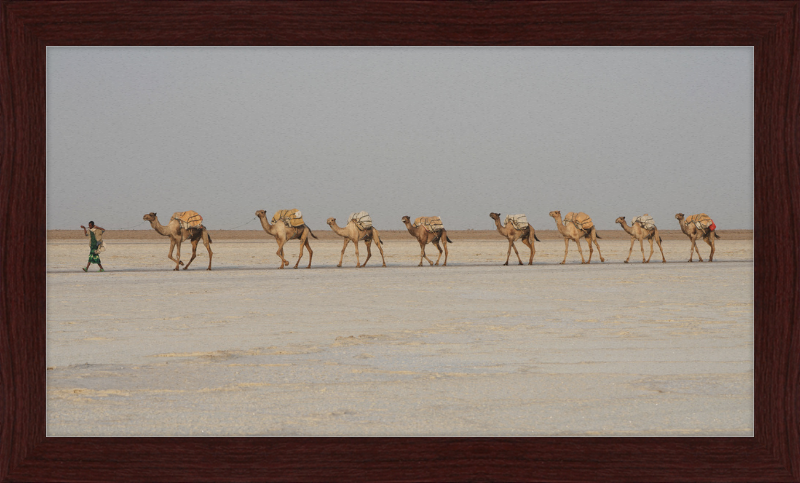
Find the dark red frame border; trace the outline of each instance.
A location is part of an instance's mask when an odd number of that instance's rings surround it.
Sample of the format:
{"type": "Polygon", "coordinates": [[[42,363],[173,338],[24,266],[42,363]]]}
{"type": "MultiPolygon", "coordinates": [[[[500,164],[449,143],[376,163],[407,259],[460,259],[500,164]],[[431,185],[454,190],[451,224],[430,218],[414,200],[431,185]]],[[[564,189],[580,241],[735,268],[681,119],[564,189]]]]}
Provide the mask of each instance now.
{"type": "Polygon", "coordinates": [[[735,1],[535,2],[478,1],[449,3],[393,1],[294,2],[238,1],[0,1],[0,110],[2,114],[2,155],[0,167],[0,387],[0,481],[179,481],[328,480],[755,481],[800,481],[800,430],[798,390],[800,386],[800,330],[797,323],[800,224],[792,223],[800,214],[798,139],[800,135],[800,0],[735,1]],[[740,45],[755,46],[755,438],[45,438],[45,47],[60,45],[740,45]]]}

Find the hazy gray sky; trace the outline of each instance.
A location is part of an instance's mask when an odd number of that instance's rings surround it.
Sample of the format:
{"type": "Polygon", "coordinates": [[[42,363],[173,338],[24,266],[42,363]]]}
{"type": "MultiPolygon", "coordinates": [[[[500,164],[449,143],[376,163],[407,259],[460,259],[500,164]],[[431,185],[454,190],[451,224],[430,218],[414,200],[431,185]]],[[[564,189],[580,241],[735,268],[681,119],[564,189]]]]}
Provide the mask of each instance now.
{"type": "MultiPolygon", "coordinates": [[[[720,229],[753,228],[753,52],[751,47],[683,48],[80,48],[47,48],[47,229],[75,229],[91,220],[109,230],[137,226],[146,212],[157,211],[163,224],[174,211],[196,210],[209,230],[234,228],[251,220],[256,210],[300,209],[312,230],[328,230],[325,220],[332,215],[342,223],[350,212],[368,210],[377,229],[404,229],[400,218],[439,215],[448,229],[493,229],[488,213],[525,213],[535,229],[555,229],[550,210],[587,212],[600,229],[619,229],[614,219],[650,213],[661,229],[678,229],[674,213],[708,213],[720,229]]],[[[261,229],[256,220],[240,229],[261,229]]]]}

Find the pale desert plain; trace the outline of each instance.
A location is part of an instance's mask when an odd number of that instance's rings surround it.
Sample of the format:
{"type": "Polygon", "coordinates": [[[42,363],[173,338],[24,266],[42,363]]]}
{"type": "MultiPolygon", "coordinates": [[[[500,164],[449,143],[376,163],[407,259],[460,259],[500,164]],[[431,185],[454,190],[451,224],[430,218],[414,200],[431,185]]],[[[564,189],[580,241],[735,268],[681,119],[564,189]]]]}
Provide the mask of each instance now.
{"type": "MultiPolygon", "coordinates": [[[[100,255],[107,272],[83,272],[89,248],[81,230],[47,232],[47,436],[752,436],[754,432],[753,391],[753,232],[720,231],[714,263],[687,263],[690,241],[680,233],[663,231],[665,265],[656,246],[650,264],[643,264],[638,242],[628,264],[624,264],[631,242],[622,231],[600,230],[603,264],[595,251],[591,265],[583,265],[573,243],[564,266],[564,243],[554,231],[538,231],[534,266],[518,265],[513,251],[506,267],[507,241],[493,231],[451,231],[447,267],[419,266],[419,244],[404,231],[384,232],[385,269],[377,249],[366,267],[357,269],[352,245],[347,248],[342,268],[337,268],[343,240],[322,226],[314,228],[312,268],[307,270],[308,253],[295,271],[299,242],[287,243],[288,269],[278,270],[277,243],[262,231],[212,232],[213,270],[207,272],[208,256],[202,243],[190,270],[175,272],[167,256],[169,241],[148,230],[106,234],[108,250],[100,255]]],[[[521,257],[527,264],[528,248],[517,242],[521,257]]],[[[182,260],[188,260],[191,245],[184,242],[182,260]]],[[[699,243],[701,254],[707,259],[708,245],[699,243]]],[[[428,256],[438,254],[429,244],[428,256]]]]}

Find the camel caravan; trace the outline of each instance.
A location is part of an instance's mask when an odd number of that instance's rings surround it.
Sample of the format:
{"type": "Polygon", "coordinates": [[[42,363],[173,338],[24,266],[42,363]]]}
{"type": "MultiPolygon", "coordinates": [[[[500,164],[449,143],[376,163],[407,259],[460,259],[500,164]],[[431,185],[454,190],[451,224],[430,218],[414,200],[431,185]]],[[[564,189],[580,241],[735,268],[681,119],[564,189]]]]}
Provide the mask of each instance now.
{"type": "MultiPolygon", "coordinates": [[[[209,254],[209,262],[207,270],[211,270],[213,253],[211,247],[212,240],[201,215],[194,211],[174,212],[167,225],[161,225],[155,212],[144,215],[143,220],[148,221],[156,232],[170,239],[169,258],[174,264],[177,272],[184,263],[181,259],[181,243],[189,239],[192,246],[192,256],[183,268],[187,270],[197,255],[197,245],[202,240],[209,254]],[[172,256],[177,246],[177,254],[172,256]]],[[[267,234],[275,238],[278,245],[276,254],[280,259],[279,270],[291,264],[284,256],[284,245],[291,240],[300,240],[300,252],[294,268],[298,267],[306,249],[308,253],[308,264],[306,268],[310,268],[313,256],[308,237],[318,239],[306,224],[299,209],[277,210],[269,222],[265,210],[257,210],[255,214],[267,234]]],[[[373,241],[381,254],[382,266],[386,268],[383,243],[368,211],[352,212],[343,227],[338,226],[334,217],[328,218],[327,223],[333,232],[342,237],[344,242],[337,267],[341,267],[346,249],[351,241],[354,246],[357,268],[365,267],[372,255],[371,246],[373,241]],[[368,253],[364,262],[360,263],[359,242],[364,242],[368,253]]],[[[562,219],[560,211],[552,211],[548,214],[554,219],[558,233],[564,238],[565,248],[562,264],[566,263],[570,239],[576,243],[582,264],[591,263],[595,245],[601,262],[605,261],[598,243],[599,236],[590,216],[582,212],[570,212],[562,219]],[[584,258],[580,239],[585,239],[589,249],[589,258],[584,258]]],[[[409,215],[401,218],[410,235],[420,244],[420,258],[418,266],[423,266],[423,260],[427,260],[431,266],[438,266],[444,252],[444,267],[448,263],[448,243],[452,243],[439,216],[417,217],[412,224],[409,215]],[[425,255],[426,244],[433,244],[440,253],[435,263],[425,255]]],[[[518,239],[530,249],[528,265],[532,265],[536,251],[535,242],[539,240],[524,214],[508,215],[501,221],[501,214],[493,212],[488,215],[493,219],[498,233],[508,241],[507,257],[504,266],[508,266],[512,249],[517,256],[519,265],[524,265],[515,243],[518,239]]],[[[631,244],[625,263],[629,262],[635,242],[639,242],[643,263],[649,263],[656,243],[661,253],[662,263],[666,263],[662,245],[662,240],[652,216],[645,214],[633,219],[630,227],[623,215],[614,220],[630,236],[631,244]],[[650,244],[650,252],[646,259],[643,244],[646,239],[650,244]]],[[[707,261],[712,262],[715,251],[715,239],[720,239],[713,221],[705,212],[685,217],[682,212],[675,215],[681,230],[691,241],[689,262],[693,261],[694,252],[703,261],[696,243],[700,239],[705,241],[711,250],[707,261]]]]}

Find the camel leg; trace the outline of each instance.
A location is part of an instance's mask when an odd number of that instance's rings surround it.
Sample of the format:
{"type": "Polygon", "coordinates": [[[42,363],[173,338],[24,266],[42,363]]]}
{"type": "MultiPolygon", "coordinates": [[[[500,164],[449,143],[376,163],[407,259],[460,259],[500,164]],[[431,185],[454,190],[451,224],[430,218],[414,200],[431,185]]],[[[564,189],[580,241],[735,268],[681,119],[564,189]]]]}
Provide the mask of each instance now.
{"type": "Polygon", "coordinates": [[[425,243],[421,241],[420,240],[421,252],[421,257],[419,266],[422,266],[422,258],[423,258],[428,261],[431,266],[433,266],[433,261],[428,258],[425,253],[425,243]]]}
{"type": "Polygon", "coordinates": [[[305,241],[301,236],[300,241],[301,245],[300,246],[300,252],[295,266],[293,267],[296,269],[298,268],[300,260],[302,259],[304,253],[305,241]]]}
{"type": "Polygon", "coordinates": [[[286,242],[286,240],[278,240],[278,249],[276,253],[276,255],[280,257],[281,259],[281,263],[278,269],[282,269],[290,263],[284,258],[283,253],[283,246],[286,242]]]}
{"type": "Polygon", "coordinates": [[[168,255],[168,258],[182,266],[183,262],[180,262],[179,257],[176,260],[173,256],[174,249],[176,244],[175,240],[171,237],[170,238],[170,247],[168,255]]]}
{"type": "Polygon", "coordinates": [[[523,265],[521,258],[517,249],[513,242],[512,241],[511,245],[514,250],[514,251],[518,258],[519,265],[523,265]]]}
{"type": "Polygon", "coordinates": [[[372,240],[370,239],[368,240],[364,240],[365,245],[367,250],[367,257],[362,267],[365,267],[368,261],[371,257],[371,248],[372,240]]]}
{"type": "Polygon", "coordinates": [[[700,262],[703,262],[701,255],[699,251],[699,246],[698,248],[696,241],[698,240],[695,238],[694,237],[692,241],[693,243],[700,262]]]}
{"type": "Polygon", "coordinates": [[[696,251],[700,262],[702,262],[703,261],[698,249],[696,245],[696,241],[694,237],[690,237],[691,244],[690,251],[690,257],[689,262],[693,262],[693,261],[694,252],[696,251]]]}
{"type": "Polygon", "coordinates": [[[337,267],[341,267],[342,265],[343,260],[343,256],[345,252],[347,246],[350,240],[348,238],[344,238],[344,242],[343,247],[341,253],[340,261],[337,266],[337,267]]]}
{"type": "Polygon", "coordinates": [[[384,255],[382,248],[380,239],[378,234],[376,230],[373,229],[373,237],[375,241],[375,243],[379,250],[381,254],[383,262],[383,267],[386,267],[384,255]]]}
{"type": "Polygon", "coordinates": [[[196,258],[196,252],[199,239],[193,239],[195,240],[191,240],[192,250],[192,255],[188,263],[185,265],[184,270],[188,269],[193,260],[196,258]]]}
{"type": "Polygon", "coordinates": [[[446,236],[445,234],[445,238],[442,243],[442,244],[444,248],[445,256],[445,260],[442,266],[446,266],[447,262],[448,254],[447,243],[446,236]]]}
{"type": "Polygon", "coordinates": [[[645,260],[643,246],[643,239],[641,238],[639,239],[640,243],[640,247],[643,259],[643,263],[646,263],[645,260]]]}
{"type": "Polygon", "coordinates": [[[507,256],[507,259],[503,265],[506,266],[509,264],[510,255],[513,244],[514,243],[510,240],[509,239],[509,244],[507,256]]]}
{"type": "Polygon", "coordinates": [[[709,256],[708,261],[711,262],[713,261],[713,257],[715,250],[715,246],[714,233],[715,232],[711,231],[709,237],[705,239],[706,243],[711,247],[711,251],[709,256]]]}
{"type": "MultiPolygon", "coordinates": [[[[604,258],[602,255],[598,242],[597,241],[596,234],[593,230],[592,236],[592,240],[597,248],[598,254],[600,258],[601,262],[604,262],[604,258]]],[[[590,253],[590,257],[591,259],[591,255],[590,253]]]]}
{"type": "Polygon", "coordinates": [[[649,239],[650,249],[650,253],[645,263],[649,263],[650,260],[654,251],[653,246],[653,239],[651,238],[649,239]]]}
{"type": "MultiPolygon", "coordinates": [[[[283,245],[281,245],[279,256],[280,256],[282,260],[283,266],[287,266],[291,263],[289,261],[285,259],[283,249],[283,245]]],[[[284,244],[286,243],[285,241],[284,244]]]]}
{"type": "Polygon", "coordinates": [[[593,257],[593,252],[592,241],[590,237],[586,237],[588,238],[584,238],[587,240],[587,244],[589,248],[589,258],[587,262],[585,263],[591,263],[592,255],[593,257]]]}
{"type": "Polygon", "coordinates": [[[355,241],[354,242],[355,250],[357,261],[357,268],[361,268],[360,259],[358,244],[358,240],[357,240],[355,241]]]}
{"type": "Polygon", "coordinates": [[[528,246],[531,251],[530,257],[528,265],[532,265],[533,255],[534,257],[535,250],[533,246],[533,242],[529,239],[523,237],[522,241],[524,244],[528,246]]]}
{"type": "MultiPolygon", "coordinates": [[[[579,238],[574,239],[574,240],[577,246],[582,260],[582,264],[589,263],[591,259],[590,257],[589,262],[586,262],[583,256],[581,247],[579,242],[580,238],[579,238]]],[[[591,245],[590,248],[591,250],[591,245]]]]}
{"type": "MultiPolygon", "coordinates": [[[[177,253],[175,255],[180,261],[181,257],[181,245],[183,244],[183,240],[180,241],[175,243],[177,249],[177,253]]],[[[175,270],[180,270],[181,263],[177,263],[179,264],[175,265],[175,270]]]]}
{"type": "Polygon", "coordinates": [[[207,270],[211,270],[211,264],[213,256],[213,254],[212,250],[210,246],[210,238],[204,230],[203,235],[203,241],[206,247],[209,254],[209,264],[207,270]]]}
{"type": "MultiPolygon", "coordinates": [[[[662,263],[666,263],[666,260],[663,253],[663,249],[661,245],[661,241],[660,238],[657,238],[656,241],[660,250],[662,257],[662,263]]],[[[656,237],[658,237],[658,234],[656,234],[656,237]]]]}
{"type": "Polygon", "coordinates": [[[441,258],[442,253],[442,249],[440,245],[438,240],[434,243],[439,253],[439,255],[435,264],[437,267],[439,264],[439,262],[441,258]]]}
{"type": "Polygon", "coordinates": [[[564,238],[565,244],[565,252],[564,259],[561,263],[561,264],[565,264],[568,252],[568,244],[569,240],[568,238],[564,238]]]}
{"type": "MultiPolygon", "coordinates": [[[[307,268],[310,268],[313,257],[313,252],[310,246],[308,239],[306,239],[304,245],[305,243],[305,247],[309,253],[309,262],[307,268]]],[[[302,251],[302,246],[301,249],[302,251]]],[[[299,259],[298,262],[299,264],[299,259]]]]}
{"type": "Polygon", "coordinates": [[[635,242],[635,238],[631,237],[631,244],[630,246],[628,258],[624,261],[624,263],[628,263],[632,252],[632,248],[633,248],[635,242]]]}
{"type": "Polygon", "coordinates": [[[310,268],[311,260],[313,253],[310,248],[307,237],[308,237],[307,232],[303,232],[305,233],[300,237],[301,246],[300,244],[300,251],[298,259],[294,268],[298,268],[300,260],[302,259],[304,252],[304,248],[308,249],[309,253],[309,264],[307,268],[310,268]]]}

